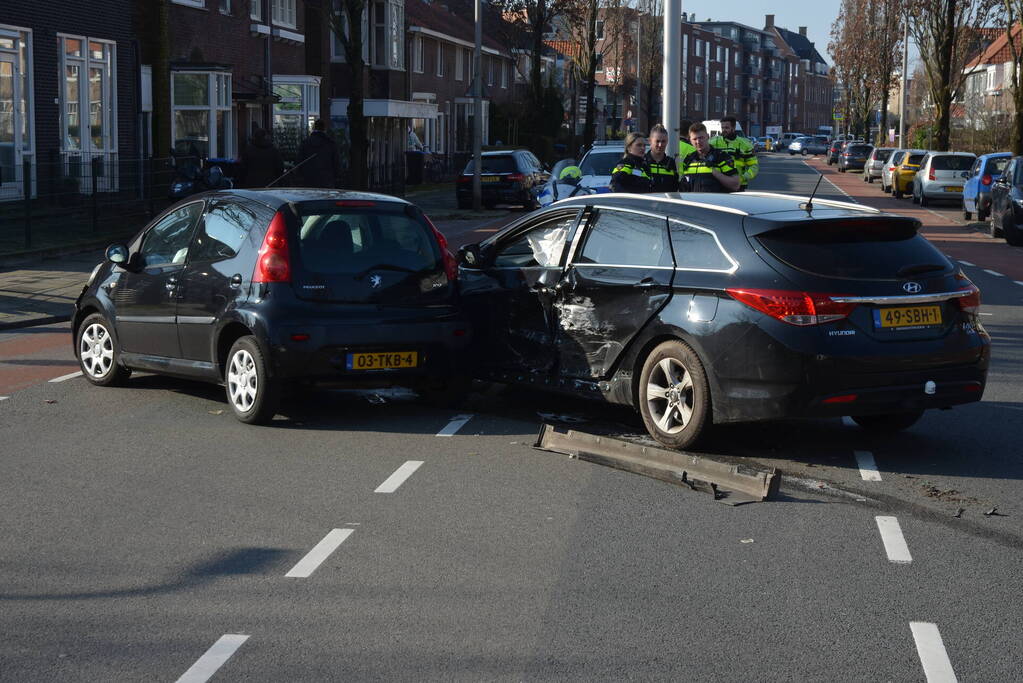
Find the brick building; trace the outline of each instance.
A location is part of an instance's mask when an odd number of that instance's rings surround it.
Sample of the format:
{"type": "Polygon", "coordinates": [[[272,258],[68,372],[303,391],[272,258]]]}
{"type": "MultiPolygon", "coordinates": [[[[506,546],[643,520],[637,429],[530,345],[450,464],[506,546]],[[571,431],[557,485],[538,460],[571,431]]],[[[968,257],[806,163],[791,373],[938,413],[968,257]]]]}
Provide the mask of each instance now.
{"type": "Polygon", "coordinates": [[[774,25],[774,15],[765,15],[765,32],[772,34],[779,46],[784,47],[798,58],[798,62],[791,66],[788,78],[790,86],[786,97],[785,130],[813,133],[821,127],[832,126],[835,96],[835,85],[827,63],[807,36],[807,27],[799,27],[797,33],[774,25]]]}

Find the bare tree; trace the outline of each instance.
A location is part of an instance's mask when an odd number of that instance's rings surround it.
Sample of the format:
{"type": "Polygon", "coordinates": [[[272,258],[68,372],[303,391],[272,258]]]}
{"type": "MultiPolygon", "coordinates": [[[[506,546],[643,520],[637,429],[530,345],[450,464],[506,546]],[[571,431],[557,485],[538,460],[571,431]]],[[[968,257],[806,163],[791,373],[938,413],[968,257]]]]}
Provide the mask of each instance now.
{"type": "Polygon", "coordinates": [[[1023,154],[1023,79],[1019,73],[1023,65],[1023,52],[1020,45],[1023,17],[1023,0],[1003,0],[1004,4],[1002,17],[1006,32],[1006,36],[1012,59],[1012,67],[1009,71],[1008,76],[1013,105],[1013,110],[1010,140],[1013,153],[1017,155],[1023,154]]]}
{"type": "Polygon", "coordinates": [[[655,122],[661,122],[660,112],[655,112],[655,105],[660,87],[663,68],[663,0],[637,0],[639,28],[639,78],[641,85],[641,93],[645,95],[645,101],[641,109],[646,118],[646,125],[641,127],[640,130],[648,130],[655,122]]]}
{"type": "Polygon", "coordinates": [[[541,66],[544,47],[544,34],[553,28],[556,20],[566,14],[574,7],[576,0],[492,0],[492,4],[500,11],[508,22],[524,30],[528,38],[530,49],[530,70],[528,78],[533,103],[538,103],[543,97],[544,85],[541,66]]]}
{"type": "Polygon", "coordinates": [[[594,139],[596,71],[621,38],[626,24],[623,10],[626,0],[577,0],[570,13],[571,19],[570,25],[572,41],[580,48],[573,51],[573,66],[584,88],[586,108],[583,136],[583,146],[588,147],[594,139]],[[598,22],[602,22],[601,38],[598,42],[598,22]]]}
{"type": "Polygon", "coordinates": [[[870,0],[842,0],[839,14],[832,26],[831,39],[828,50],[833,59],[837,78],[843,87],[845,111],[851,131],[869,135],[869,116],[876,93],[873,78],[873,71],[870,67],[870,51],[864,39],[867,22],[867,6],[870,0]]]}
{"type": "Polygon", "coordinates": [[[969,58],[978,51],[983,35],[980,29],[993,18],[1000,0],[907,0],[911,32],[919,48],[935,116],[936,134],[933,144],[934,149],[944,151],[949,148],[951,124],[951,105],[966,79],[964,69],[969,58]]]}
{"type": "Polygon", "coordinates": [[[891,93],[897,82],[896,70],[901,64],[904,46],[902,39],[906,7],[902,0],[868,0],[866,13],[867,21],[865,40],[868,46],[869,68],[878,93],[881,117],[877,142],[880,144],[888,127],[888,110],[891,93]]]}
{"type": "Polygon", "coordinates": [[[365,64],[363,57],[363,19],[367,5],[366,0],[327,0],[322,6],[325,21],[344,50],[346,62],[350,71],[350,91],[347,112],[349,127],[349,160],[350,182],[354,189],[366,189],[368,185],[368,123],[364,114],[365,64]]]}

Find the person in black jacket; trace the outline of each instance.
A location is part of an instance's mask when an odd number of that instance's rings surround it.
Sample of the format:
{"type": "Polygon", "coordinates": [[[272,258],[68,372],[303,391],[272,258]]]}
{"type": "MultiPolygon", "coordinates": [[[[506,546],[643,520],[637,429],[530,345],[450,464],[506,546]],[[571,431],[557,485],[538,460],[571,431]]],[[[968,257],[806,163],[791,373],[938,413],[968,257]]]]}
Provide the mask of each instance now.
{"type": "Polygon", "coordinates": [[[611,173],[610,192],[643,193],[650,193],[653,189],[653,183],[647,170],[644,158],[646,143],[644,136],[638,133],[629,133],[625,139],[625,154],[611,173]]]}
{"type": "Polygon", "coordinates": [[[253,139],[242,152],[242,161],[244,168],[246,186],[252,188],[266,187],[279,178],[284,173],[283,160],[278,149],[274,146],[269,134],[265,129],[257,129],[253,135],[253,139]]]}
{"type": "Polygon", "coordinates": [[[674,158],[666,153],[668,138],[668,131],[663,125],[658,123],[651,128],[649,139],[650,143],[650,149],[643,158],[652,182],[652,192],[679,192],[679,176],[674,158]]]}
{"type": "Polygon", "coordinates": [[[336,186],[337,179],[340,169],[340,163],[336,143],[325,133],[325,124],[321,118],[314,121],[312,134],[301,144],[299,152],[299,162],[301,166],[297,169],[306,187],[332,188],[336,186]]]}

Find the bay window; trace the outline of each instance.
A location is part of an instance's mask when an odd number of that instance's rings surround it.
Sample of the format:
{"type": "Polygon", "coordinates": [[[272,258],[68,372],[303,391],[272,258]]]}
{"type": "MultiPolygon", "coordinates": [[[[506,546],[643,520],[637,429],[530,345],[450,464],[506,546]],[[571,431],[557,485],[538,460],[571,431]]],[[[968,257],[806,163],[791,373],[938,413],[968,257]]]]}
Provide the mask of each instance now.
{"type": "Polygon", "coordinates": [[[116,46],[114,42],[85,36],[58,35],[60,76],[59,89],[61,151],[67,166],[68,174],[75,177],[89,173],[83,170],[96,156],[104,160],[99,172],[103,174],[96,186],[103,191],[116,191],[117,120],[116,115],[116,46]]]}
{"type": "MultiPolygon", "coordinates": [[[[272,14],[272,20],[274,24],[280,25],[292,28],[296,28],[296,0],[271,0],[272,14]]],[[[254,3],[261,0],[253,0],[254,3]]]]}
{"type": "Polygon", "coordinates": [[[273,92],[279,99],[274,105],[273,128],[276,136],[280,131],[287,137],[295,137],[299,140],[304,139],[311,132],[313,122],[319,117],[320,105],[320,93],[319,78],[312,76],[274,76],[273,81],[273,92]]]}

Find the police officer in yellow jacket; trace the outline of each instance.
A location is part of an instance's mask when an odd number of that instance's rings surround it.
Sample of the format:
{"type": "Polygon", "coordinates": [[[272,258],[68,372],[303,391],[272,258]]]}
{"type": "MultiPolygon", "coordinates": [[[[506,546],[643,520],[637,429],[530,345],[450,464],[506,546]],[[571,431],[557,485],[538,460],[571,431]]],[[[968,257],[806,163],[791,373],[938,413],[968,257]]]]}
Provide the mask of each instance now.
{"type": "Polygon", "coordinates": [[[680,123],[680,129],[679,150],[676,159],[680,162],[690,154],[696,150],[688,141],[689,130],[693,122],[689,120],[683,119],[680,123]]]}
{"type": "Polygon", "coordinates": [[[644,158],[652,183],[652,192],[677,192],[679,188],[679,177],[675,159],[666,153],[668,138],[668,131],[662,124],[655,124],[651,129],[649,137],[650,147],[644,158]]]}
{"type": "Polygon", "coordinates": [[[733,192],[738,191],[741,181],[731,156],[727,152],[711,147],[709,143],[709,136],[705,124],[695,123],[690,128],[690,142],[696,149],[681,162],[680,171],[683,178],[683,190],[698,192],[733,192]]]}
{"type": "Polygon", "coordinates": [[[737,134],[736,127],[736,118],[732,116],[726,116],[721,119],[721,134],[713,137],[710,141],[711,146],[729,153],[733,158],[742,183],[739,191],[745,190],[750,182],[755,178],[759,170],[758,160],[752,143],[746,138],[737,134]]]}
{"type": "Polygon", "coordinates": [[[629,133],[625,140],[625,154],[611,173],[610,191],[615,192],[638,193],[648,193],[652,191],[653,183],[647,170],[644,158],[646,146],[644,135],[637,133],[629,133]]]}

